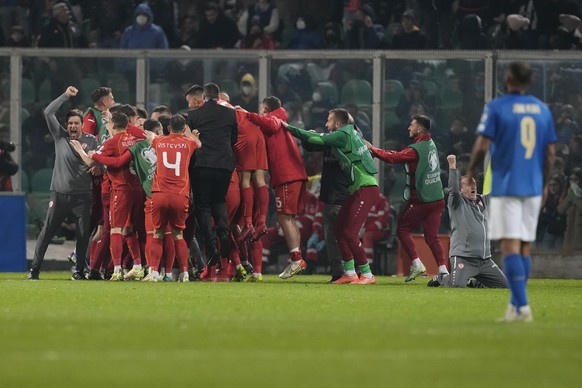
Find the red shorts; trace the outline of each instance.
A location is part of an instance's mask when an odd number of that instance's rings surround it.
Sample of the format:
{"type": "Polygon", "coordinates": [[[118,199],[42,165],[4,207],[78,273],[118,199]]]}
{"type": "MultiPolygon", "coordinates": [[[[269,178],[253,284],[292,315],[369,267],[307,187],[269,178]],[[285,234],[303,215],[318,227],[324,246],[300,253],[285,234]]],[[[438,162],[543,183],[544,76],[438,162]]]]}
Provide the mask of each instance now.
{"type": "Polygon", "coordinates": [[[233,148],[236,164],[236,169],[240,171],[267,170],[268,166],[266,148],[264,137],[261,133],[255,134],[254,132],[240,136],[240,134],[238,141],[233,148]]]}
{"type": "Polygon", "coordinates": [[[189,202],[189,198],[181,195],[167,194],[157,192],[152,194],[152,220],[153,228],[157,230],[166,229],[166,225],[169,224],[174,229],[184,230],[186,226],[185,221],[188,216],[189,202]]]}
{"type": "Polygon", "coordinates": [[[298,215],[306,185],[306,181],[295,181],[293,182],[285,183],[275,186],[275,194],[276,212],[281,214],[294,215],[298,215]]]}
{"type": "Polygon", "coordinates": [[[144,199],[144,194],[142,190],[132,190],[128,191],[112,190],[111,195],[110,219],[111,227],[114,228],[126,227],[139,225],[139,218],[143,217],[144,211],[143,207],[144,199]]]}

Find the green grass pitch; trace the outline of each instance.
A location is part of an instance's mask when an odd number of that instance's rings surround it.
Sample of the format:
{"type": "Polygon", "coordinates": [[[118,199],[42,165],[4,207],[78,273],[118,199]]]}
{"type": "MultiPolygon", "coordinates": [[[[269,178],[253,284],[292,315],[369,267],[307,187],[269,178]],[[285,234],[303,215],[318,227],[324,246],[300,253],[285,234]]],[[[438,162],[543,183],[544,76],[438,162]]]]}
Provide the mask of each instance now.
{"type": "Polygon", "coordinates": [[[425,277],[406,285],[401,278],[378,278],[379,283],[373,286],[329,285],[325,276],[297,276],[286,281],[267,275],[265,284],[217,283],[161,284],[89,282],[71,282],[66,273],[41,273],[41,282],[25,281],[25,274],[0,274],[0,387],[221,387],[578,387],[582,362],[582,280],[530,280],[529,295],[535,319],[533,323],[494,323],[506,309],[508,290],[427,288],[425,277]]]}

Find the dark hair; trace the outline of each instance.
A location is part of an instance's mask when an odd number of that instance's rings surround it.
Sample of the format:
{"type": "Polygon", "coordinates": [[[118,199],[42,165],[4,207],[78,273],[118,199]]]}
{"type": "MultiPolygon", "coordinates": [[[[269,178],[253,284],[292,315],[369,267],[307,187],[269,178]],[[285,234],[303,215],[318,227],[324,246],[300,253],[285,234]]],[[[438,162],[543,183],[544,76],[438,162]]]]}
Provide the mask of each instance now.
{"type": "Polygon", "coordinates": [[[170,108],[164,105],[158,105],[160,106],[156,106],[152,111],[152,113],[155,113],[166,114],[170,116],[172,115],[170,108]]]}
{"type": "Polygon", "coordinates": [[[172,133],[182,133],[184,129],[186,121],[185,121],[184,117],[180,114],[176,114],[171,117],[170,122],[170,129],[172,133]]]}
{"type": "Polygon", "coordinates": [[[160,122],[157,120],[152,119],[148,119],[144,121],[143,126],[144,130],[146,130],[152,132],[156,132],[156,129],[162,126],[160,122]]]}
{"type": "Polygon", "coordinates": [[[107,96],[112,93],[112,89],[108,87],[100,87],[96,89],[91,93],[91,98],[93,102],[93,103],[97,103],[102,98],[107,96]]]}
{"type": "Polygon", "coordinates": [[[204,88],[201,86],[197,84],[195,84],[188,88],[184,94],[185,97],[191,95],[196,95],[201,94],[204,92],[204,88]]]}
{"type": "Polygon", "coordinates": [[[204,85],[204,94],[206,98],[218,99],[220,91],[220,89],[217,84],[213,83],[208,83],[204,85]]]}
{"type": "Polygon", "coordinates": [[[120,112],[124,113],[128,118],[131,117],[137,116],[137,111],[135,107],[129,104],[125,104],[120,106],[120,112]]]}
{"type": "Polygon", "coordinates": [[[111,120],[114,126],[114,129],[120,130],[121,129],[126,129],[128,125],[129,119],[127,115],[122,112],[117,112],[112,114],[112,116],[111,120]]]}
{"type": "Polygon", "coordinates": [[[281,108],[281,102],[279,98],[275,96],[270,96],[263,99],[263,103],[267,108],[270,112],[272,112],[277,109],[281,108]]]}
{"type": "Polygon", "coordinates": [[[428,132],[431,128],[431,120],[428,116],[419,114],[416,114],[412,116],[412,120],[414,120],[422,127],[428,132]]]}
{"type": "Polygon", "coordinates": [[[136,109],[138,117],[145,119],[149,118],[148,117],[147,109],[146,111],[144,108],[138,107],[136,109]]]}
{"type": "Polygon", "coordinates": [[[122,105],[120,104],[116,104],[109,109],[109,110],[111,114],[112,114],[116,112],[121,112],[122,110],[122,105]]]}
{"type": "Polygon", "coordinates": [[[520,62],[511,62],[508,66],[507,70],[514,83],[520,86],[527,86],[531,84],[532,76],[532,72],[530,67],[526,63],[520,62]]]}
{"type": "Polygon", "coordinates": [[[580,182],[582,182],[582,168],[578,167],[576,167],[571,170],[570,176],[573,175],[577,176],[580,182]]]}
{"type": "Polygon", "coordinates": [[[168,116],[160,116],[158,119],[158,120],[162,126],[162,130],[165,135],[167,135],[169,134],[169,130],[168,128],[170,124],[170,117],[168,116]]]}
{"type": "Polygon", "coordinates": [[[80,118],[82,124],[83,120],[83,113],[81,110],[77,109],[73,109],[66,113],[66,122],[68,122],[68,120],[70,117],[77,116],[80,118]]]}
{"type": "Polygon", "coordinates": [[[348,124],[350,120],[350,116],[348,111],[346,109],[340,108],[334,108],[328,112],[333,114],[336,120],[342,124],[348,124]]]}
{"type": "Polygon", "coordinates": [[[218,4],[215,2],[212,1],[207,3],[204,9],[204,11],[215,11],[219,12],[220,9],[218,4]]]}

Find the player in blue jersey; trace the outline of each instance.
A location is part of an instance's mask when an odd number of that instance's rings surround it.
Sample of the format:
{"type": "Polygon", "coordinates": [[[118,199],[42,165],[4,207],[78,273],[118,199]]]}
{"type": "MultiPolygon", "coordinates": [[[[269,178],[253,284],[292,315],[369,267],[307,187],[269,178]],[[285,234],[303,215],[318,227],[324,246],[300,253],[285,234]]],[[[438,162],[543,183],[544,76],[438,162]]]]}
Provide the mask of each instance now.
{"type": "Polygon", "coordinates": [[[511,294],[510,304],[502,321],[522,321],[529,322],[533,320],[531,309],[527,301],[526,284],[529,275],[531,243],[535,240],[538,217],[540,211],[544,177],[549,175],[555,156],[554,144],[557,140],[552,117],[548,108],[542,101],[526,93],[532,78],[532,72],[528,65],[518,62],[511,62],[508,67],[505,76],[506,95],[494,99],[486,105],[477,131],[478,137],[474,146],[468,173],[471,179],[475,177],[477,168],[482,162],[487,151],[490,151],[492,178],[489,231],[491,240],[501,240],[501,247],[504,258],[504,270],[507,277],[511,294]]]}

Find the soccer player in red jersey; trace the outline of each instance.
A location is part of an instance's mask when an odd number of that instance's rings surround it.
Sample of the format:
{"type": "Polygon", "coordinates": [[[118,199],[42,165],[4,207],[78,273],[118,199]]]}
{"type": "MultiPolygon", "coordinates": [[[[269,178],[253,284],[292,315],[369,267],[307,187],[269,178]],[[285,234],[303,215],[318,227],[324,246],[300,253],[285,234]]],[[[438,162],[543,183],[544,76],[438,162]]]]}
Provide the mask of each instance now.
{"type": "MultiPolygon", "coordinates": [[[[156,152],[157,164],[152,185],[152,218],[154,229],[154,237],[151,249],[152,271],[143,281],[158,282],[159,274],[157,270],[163,249],[163,240],[167,222],[171,225],[176,247],[176,252],[180,262],[187,262],[188,248],[183,236],[189,206],[190,184],[188,169],[189,162],[195,150],[201,147],[198,131],[191,132],[182,115],[173,115],[170,121],[170,135],[154,137],[153,133],[147,132],[148,138],[156,152]]],[[[188,272],[182,268],[180,275],[180,281],[188,281],[188,272]]]]}
{"type": "Polygon", "coordinates": [[[283,231],[290,252],[291,262],[278,277],[286,279],[300,272],[306,265],[301,256],[300,245],[300,233],[294,219],[299,211],[302,196],[305,190],[305,184],[307,180],[307,176],[303,161],[296,142],[291,135],[282,127],[281,122],[287,120],[287,113],[276,96],[271,96],[264,99],[262,105],[262,115],[244,111],[241,107],[237,108],[246,113],[249,121],[259,126],[265,137],[271,182],[276,195],[277,220],[283,231]]]}
{"type": "MultiPolygon", "coordinates": [[[[110,243],[111,254],[114,266],[114,273],[111,279],[113,281],[136,279],[142,278],[144,273],[141,263],[141,255],[138,237],[134,227],[139,221],[139,217],[143,217],[144,213],[143,209],[144,193],[137,177],[129,165],[119,168],[109,168],[108,172],[111,183],[111,205],[110,214],[111,232],[110,243]],[[123,239],[126,242],[134,262],[133,268],[123,277],[121,270],[121,259],[123,247],[123,239]]],[[[134,136],[127,131],[128,123],[128,117],[123,113],[117,112],[112,115],[111,120],[113,124],[113,137],[104,143],[102,147],[97,153],[106,156],[113,156],[118,157],[124,154],[127,149],[143,139],[134,136]]]]}

